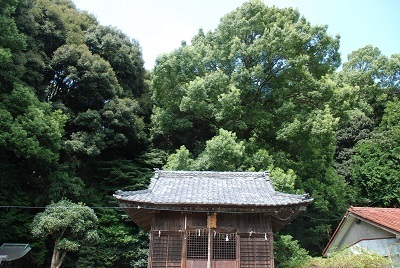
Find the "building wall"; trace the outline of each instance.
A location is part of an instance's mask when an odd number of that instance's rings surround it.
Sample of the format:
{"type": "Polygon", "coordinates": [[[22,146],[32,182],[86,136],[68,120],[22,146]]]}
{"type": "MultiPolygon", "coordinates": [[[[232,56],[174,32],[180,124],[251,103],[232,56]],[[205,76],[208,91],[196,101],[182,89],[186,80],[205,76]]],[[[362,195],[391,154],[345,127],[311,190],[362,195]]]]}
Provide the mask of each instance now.
{"type": "Polygon", "coordinates": [[[203,267],[207,267],[208,255],[212,256],[211,267],[219,268],[220,267],[228,268],[247,267],[274,267],[273,258],[273,240],[271,222],[270,216],[261,214],[233,214],[221,213],[210,216],[206,213],[161,212],[154,214],[151,233],[150,246],[149,267],[153,268],[162,267],[195,267],[199,268],[203,267]]]}
{"type": "Polygon", "coordinates": [[[343,238],[341,242],[338,246],[338,248],[341,248],[352,245],[362,240],[375,239],[394,237],[394,235],[388,232],[368,223],[363,221],[354,220],[346,234],[343,238]]]}

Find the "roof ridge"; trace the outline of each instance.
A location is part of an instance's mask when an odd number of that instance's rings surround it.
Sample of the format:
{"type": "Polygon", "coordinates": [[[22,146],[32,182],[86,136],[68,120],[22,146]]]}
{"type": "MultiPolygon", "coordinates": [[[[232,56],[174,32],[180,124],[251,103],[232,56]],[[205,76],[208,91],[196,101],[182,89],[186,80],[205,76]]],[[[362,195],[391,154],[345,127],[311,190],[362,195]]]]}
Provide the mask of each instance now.
{"type": "Polygon", "coordinates": [[[210,176],[215,177],[217,174],[220,178],[220,176],[233,177],[239,177],[260,176],[264,176],[268,181],[269,179],[269,171],[250,172],[234,171],[204,171],[182,170],[162,170],[156,169],[155,172],[155,177],[157,178],[163,175],[171,176],[171,175],[175,174],[180,176],[184,175],[189,176],[197,176],[195,175],[210,176]]]}

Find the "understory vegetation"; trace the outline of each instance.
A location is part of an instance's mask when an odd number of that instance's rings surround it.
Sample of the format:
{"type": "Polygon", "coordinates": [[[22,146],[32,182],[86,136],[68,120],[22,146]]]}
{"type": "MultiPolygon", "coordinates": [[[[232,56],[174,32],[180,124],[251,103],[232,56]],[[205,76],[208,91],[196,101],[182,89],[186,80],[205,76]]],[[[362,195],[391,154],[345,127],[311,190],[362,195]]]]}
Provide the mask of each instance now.
{"type": "Polygon", "coordinates": [[[393,267],[391,260],[385,257],[376,255],[376,254],[368,252],[363,252],[359,254],[355,254],[348,250],[344,250],[336,253],[328,258],[316,257],[308,260],[305,265],[302,266],[302,268],[388,268],[393,267]]]}

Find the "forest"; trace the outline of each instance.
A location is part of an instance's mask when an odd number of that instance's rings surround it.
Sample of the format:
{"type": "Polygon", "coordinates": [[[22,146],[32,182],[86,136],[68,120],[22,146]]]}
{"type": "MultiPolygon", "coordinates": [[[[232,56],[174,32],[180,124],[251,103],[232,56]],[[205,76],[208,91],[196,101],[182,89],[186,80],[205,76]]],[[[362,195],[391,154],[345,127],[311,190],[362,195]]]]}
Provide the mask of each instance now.
{"type": "Polygon", "coordinates": [[[36,215],[43,212],[47,206],[60,201],[86,205],[94,211],[97,225],[96,243],[64,244],[69,250],[61,267],[147,267],[148,235],[137,227],[119,207],[112,194],[117,190],[137,190],[146,188],[155,168],[179,170],[258,171],[270,170],[276,189],[289,193],[309,193],[315,201],[296,220],[275,236],[276,267],[294,267],[294,260],[300,255],[319,256],[349,206],[400,207],[400,54],[385,56],[377,47],[365,46],[347,55],[339,55],[340,37],[328,35],[326,26],[313,25],[295,9],[270,7],[259,1],[249,1],[221,18],[219,25],[208,33],[200,29],[190,42],[182,42],[180,47],[158,57],[152,70],[145,70],[140,44],[115,27],[100,25],[95,16],[77,9],[71,0],[1,0],[0,5],[0,185],[0,243],[29,243],[32,249],[24,261],[24,267],[49,267],[53,255],[54,237],[35,235],[36,215]]]}

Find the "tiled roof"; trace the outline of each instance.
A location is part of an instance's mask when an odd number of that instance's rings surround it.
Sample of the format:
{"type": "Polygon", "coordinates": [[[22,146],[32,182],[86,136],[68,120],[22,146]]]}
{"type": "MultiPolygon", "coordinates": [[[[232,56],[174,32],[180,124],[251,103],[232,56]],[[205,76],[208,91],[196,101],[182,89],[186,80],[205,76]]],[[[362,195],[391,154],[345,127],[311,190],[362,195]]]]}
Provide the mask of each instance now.
{"type": "Polygon", "coordinates": [[[350,207],[346,212],[342,220],[329,241],[323,252],[323,256],[327,256],[337,249],[338,246],[340,245],[343,238],[350,229],[355,219],[359,219],[370,224],[385,230],[393,234],[398,238],[400,231],[400,208],[384,208],[362,207],[350,207]],[[351,218],[352,220],[348,220],[351,218]]]}
{"type": "Polygon", "coordinates": [[[114,196],[121,201],[127,201],[151,204],[188,205],[223,205],[246,206],[279,206],[308,204],[313,200],[306,195],[301,195],[287,194],[275,191],[269,176],[269,172],[225,172],[203,171],[164,171],[158,170],[155,174],[147,190],[137,191],[117,191],[114,196]]]}
{"type": "Polygon", "coordinates": [[[357,216],[375,223],[387,228],[391,229],[397,232],[400,232],[400,208],[381,208],[359,207],[352,207],[347,211],[356,215],[357,216]]]}

